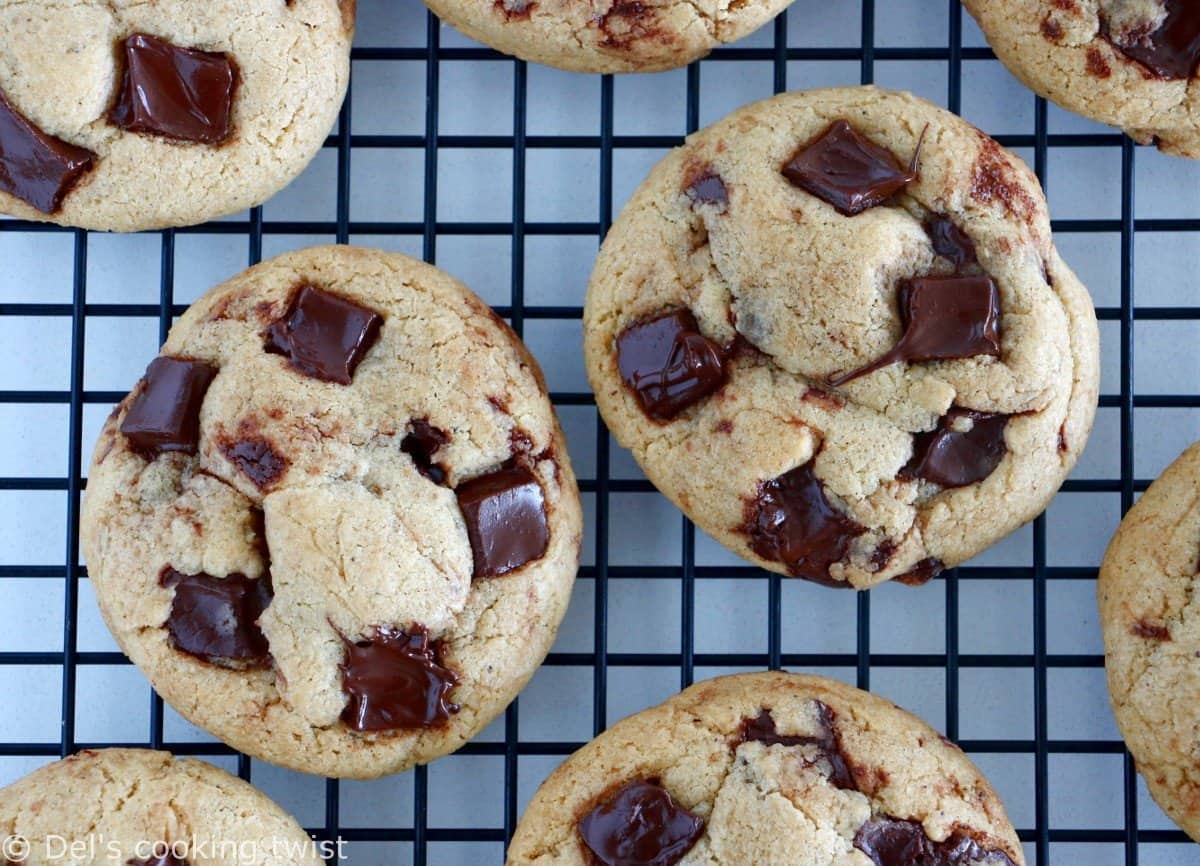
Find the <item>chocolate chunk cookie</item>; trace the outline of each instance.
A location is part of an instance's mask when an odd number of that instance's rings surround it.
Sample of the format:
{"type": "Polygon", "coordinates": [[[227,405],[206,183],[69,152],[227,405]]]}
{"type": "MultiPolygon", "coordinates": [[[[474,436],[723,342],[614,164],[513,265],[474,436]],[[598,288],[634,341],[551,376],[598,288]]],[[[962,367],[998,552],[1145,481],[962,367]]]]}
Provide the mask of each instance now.
{"type": "Polygon", "coordinates": [[[508,866],[634,866],[752,865],[759,866],[830,863],[870,866],[1024,866],[1019,841],[994,790],[962,752],[914,716],[873,695],[828,679],[775,672],[721,677],[695,685],[661,705],[624,719],[572,756],[546,780],[523,815],[509,851],[508,866]]]}
{"type": "Polygon", "coordinates": [[[681,67],[706,55],[717,46],[736,41],[762,26],[788,5],[792,0],[762,0],[712,5],[691,0],[596,0],[590,3],[573,0],[426,0],[427,5],[443,20],[470,37],[509,55],[570,71],[598,73],[653,72],[681,67]]]}
{"type": "Polygon", "coordinates": [[[1054,248],[1044,198],[1035,177],[1017,158],[963,120],[917,97],[870,87],[785,94],[744,108],[692,137],[655,167],[616,221],[594,267],[585,310],[586,363],[598,406],[619,443],[631,450],[652,482],[709,534],[750,561],[781,573],[843,587],[866,588],[892,578],[918,583],[973,556],[1045,509],[1085,445],[1098,400],[1098,334],[1091,298],[1054,248]]]}
{"type": "Polygon", "coordinates": [[[403,256],[352,247],[319,247],[283,256],[246,271],[203,297],[181,318],[144,377],[108,419],[95,450],[82,517],[81,540],[101,611],[122,648],[180,713],[247,754],[302,771],[346,777],[373,777],[430,760],[460,747],[505,708],[544,658],[565,610],[578,562],[582,525],[577,487],[539,368],[512,331],[466,288],[439,270],[403,256]]]}
{"type": "Polygon", "coordinates": [[[1099,575],[1098,593],[1105,644],[1108,686],[1113,709],[1127,745],[1154,799],[1185,832],[1200,842],[1200,654],[1200,470],[1200,446],[1191,446],[1156,480],[1125,517],[1110,544],[1099,575]]]}
{"type": "Polygon", "coordinates": [[[0,791],[0,838],[5,838],[5,855],[23,855],[16,862],[38,866],[68,862],[144,866],[192,866],[218,864],[321,866],[321,849],[289,814],[249,784],[203,761],[173,758],[169,753],[136,749],[110,749],[83,752],[41,768],[0,791]]]}
{"type": "Polygon", "coordinates": [[[0,0],[0,33],[5,34],[0,59],[0,214],[100,230],[132,231],[198,223],[260,204],[299,175],[321,146],[334,123],[348,84],[350,47],[354,24],[354,0],[247,0],[237,3],[142,2],[93,0],[40,3],[0,0]]]}
{"type": "Polygon", "coordinates": [[[1191,86],[1200,62],[1200,6],[1190,0],[964,0],[964,4],[978,22],[999,59],[1028,87],[1072,112],[1121,128],[1139,143],[1155,143],[1162,151],[1200,159],[1200,91],[1191,86]]]}

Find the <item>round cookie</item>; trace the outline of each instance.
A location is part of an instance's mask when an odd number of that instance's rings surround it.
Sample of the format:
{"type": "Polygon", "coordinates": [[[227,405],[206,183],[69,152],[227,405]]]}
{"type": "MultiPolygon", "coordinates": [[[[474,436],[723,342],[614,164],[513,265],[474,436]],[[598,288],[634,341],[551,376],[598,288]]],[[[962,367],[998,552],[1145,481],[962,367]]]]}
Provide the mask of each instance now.
{"type": "Polygon", "coordinates": [[[262,203],[298,176],[319,150],[335,122],[348,84],[350,47],[354,28],[354,0],[173,0],[78,0],[49,4],[0,0],[0,31],[6,35],[0,59],[0,214],[98,230],[133,231],[199,223],[262,203]]]}
{"type": "Polygon", "coordinates": [[[1200,53],[1200,8],[1188,0],[964,0],[964,4],[979,24],[997,56],[1014,75],[1038,94],[1082,116],[1120,127],[1139,143],[1155,143],[1162,151],[1200,159],[1200,90],[1192,86],[1200,53]]]}
{"type": "Polygon", "coordinates": [[[1098,331],[1090,297],[1053,246],[1045,201],[1035,177],[1018,159],[961,118],[911,95],[865,87],[789,93],[748,106],[691,137],[658,164],[628,202],[603,244],[590,284],[584,315],[587,368],[599,408],[618,441],[632,452],[651,481],[705,531],[739,555],[777,572],[859,590],[893,578],[919,583],[971,557],[1044,510],[1086,444],[1098,400],[1098,331]]]}
{"type": "Polygon", "coordinates": [[[1200,559],[1200,443],[1190,447],[1156,480],[1126,515],[1108,547],[1099,575],[1098,594],[1104,637],[1108,686],[1114,713],[1127,745],[1155,801],[1191,837],[1200,842],[1200,600],[1198,566],[1200,559]]]}
{"type": "Polygon", "coordinates": [[[109,418],[96,445],[82,517],[81,542],[102,614],[122,648],[180,714],[246,753],[293,769],[333,776],[369,778],[429,761],[461,746],[501,712],[545,658],[569,599],[581,543],[581,507],[565,446],[537,364],[511,330],[467,288],[434,267],[401,255],[350,247],[318,247],[282,256],[244,272],[204,296],[181,317],[146,376],[109,418]]]}
{"type": "Polygon", "coordinates": [[[187,866],[191,864],[236,864],[240,866],[321,866],[323,849],[284,810],[246,782],[207,763],[191,759],[174,759],[169,753],[136,749],[109,749],[83,752],[41,768],[0,791],[0,836],[6,840],[3,854],[18,862],[36,866],[62,862],[129,864],[133,866],[187,866]]]}
{"type": "Polygon", "coordinates": [[[654,72],[682,67],[709,54],[717,46],[735,41],[753,32],[783,10],[792,0],[751,0],[739,3],[657,0],[604,0],[582,3],[571,0],[497,0],[482,3],[469,0],[424,0],[438,17],[470,37],[509,55],[569,71],[589,73],[654,72]]]}
{"type": "Polygon", "coordinates": [[[1024,866],[1020,843],[994,790],[967,757],[923,722],[889,702],[839,682],[818,677],[772,672],[721,677],[697,684],[656,707],[624,719],[570,757],[541,786],[519,824],[509,851],[508,866],[630,866],[647,863],[656,866],[728,866],[751,863],[761,866],[832,863],[848,866],[966,866],[1024,866]]]}

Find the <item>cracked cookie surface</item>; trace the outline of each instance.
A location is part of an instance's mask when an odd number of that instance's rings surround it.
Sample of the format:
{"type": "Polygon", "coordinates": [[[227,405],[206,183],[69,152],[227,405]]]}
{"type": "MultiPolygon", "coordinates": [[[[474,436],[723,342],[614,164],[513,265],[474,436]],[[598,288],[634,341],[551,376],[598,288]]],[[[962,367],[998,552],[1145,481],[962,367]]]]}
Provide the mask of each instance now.
{"type": "Polygon", "coordinates": [[[468,36],[509,55],[570,71],[597,73],[652,72],[681,67],[708,54],[717,46],[736,41],[762,26],[788,5],[792,0],[582,0],[491,0],[482,3],[471,0],[426,0],[427,5],[442,19],[468,36]]]}
{"type": "Polygon", "coordinates": [[[0,0],[0,30],[5,36],[0,61],[0,211],[21,218],[101,230],[134,231],[198,223],[260,204],[299,175],[318,151],[335,122],[349,80],[349,56],[354,24],[354,0],[212,0],[199,5],[185,0],[68,0],[52,3],[0,0]]]}
{"type": "Polygon", "coordinates": [[[508,866],[653,863],[657,866],[710,866],[820,864],[903,866],[907,864],[1024,866],[1020,845],[996,793],[966,756],[920,720],[879,697],[824,678],[775,672],[722,677],[697,684],[661,705],[620,721],[564,762],[543,784],[522,817],[509,851],[508,866]]]}
{"type": "Polygon", "coordinates": [[[976,128],[920,98],[870,87],[789,93],[746,107],[690,138],[655,167],[615,221],[593,271],[584,314],[588,373],[602,414],[620,444],[630,449],[651,481],[704,530],[740,556],[781,573],[862,589],[893,578],[919,583],[971,557],[1044,510],[1076,460],[1088,437],[1098,397],[1098,333],[1090,296],[1053,247],[1044,197],[1029,168],[976,128]],[[860,182],[853,190],[838,185],[851,174],[860,182]]]}
{"type": "Polygon", "coordinates": [[[41,768],[0,791],[0,835],[22,837],[30,844],[25,862],[34,866],[68,861],[122,864],[241,864],[245,866],[319,865],[323,862],[307,833],[282,808],[244,781],[208,763],[193,759],[176,759],[166,752],[132,749],[87,750],[41,768]],[[64,856],[67,844],[81,845],[72,855],[64,856]],[[173,849],[178,856],[162,855],[173,849]]]}
{"type": "Polygon", "coordinates": [[[1105,643],[1107,680],[1112,707],[1126,743],[1154,799],[1175,822],[1194,839],[1200,842],[1200,592],[1200,444],[1195,444],[1168,467],[1129,511],[1110,543],[1099,574],[1098,595],[1105,643]]]}
{"type": "Polygon", "coordinates": [[[180,713],[246,753],[305,772],[368,778],[403,769],[455,750],[491,721],[514,697],[549,650],[569,597],[580,550],[581,516],[575,480],[539,367],[514,334],[482,301],[445,273],[410,258],[361,248],[318,247],[279,257],[242,273],[197,301],[172,329],[161,355],[105,424],[95,450],[82,517],[81,540],[101,611],[123,650],[180,713]]]}
{"type": "Polygon", "coordinates": [[[1034,91],[1073,112],[1120,128],[1140,143],[1154,143],[1165,152],[1200,159],[1200,89],[1195,86],[1196,61],[1200,58],[1200,9],[1187,0],[964,0],[964,4],[979,24],[996,55],[1015,76],[1034,91]]]}

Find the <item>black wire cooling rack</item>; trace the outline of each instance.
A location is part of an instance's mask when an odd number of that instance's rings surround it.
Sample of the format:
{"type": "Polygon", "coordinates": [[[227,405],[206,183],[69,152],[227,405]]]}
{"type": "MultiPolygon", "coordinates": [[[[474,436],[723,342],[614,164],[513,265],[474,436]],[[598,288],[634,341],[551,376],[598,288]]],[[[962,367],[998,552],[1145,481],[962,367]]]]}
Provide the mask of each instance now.
{"type": "MultiPolygon", "coordinates": [[[[177,238],[197,233],[247,242],[247,263],[260,261],[266,236],[387,237],[419,238],[424,259],[436,263],[439,236],[498,236],[511,242],[511,302],[497,309],[521,334],[530,320],[579,320],[584,287],[579,285],[575,306],[540,306],[525,302],[526,239],[539,235],[602,238],[613,217],[614,155],[626,148],[661,149],[680,144],[681,136],[614,134],[615,79],[600,77],[599,135],[527,135],[528,66],[483,48],[442,48],[440,22],[427,13],[424,47],[359,47],[353,53],[354,62],[423,61],[425,100],[423,135],[352,135],[350,98],[325,149],[336,153],[336,200],[330,221],[266,220],[260,207],[244,218],[160,233],[160,288],[158,304],[89,303],[88,294],[89,233],[39,224],[0,220],[0,233],[59,233],[73,240],[73,278],[70,303],[0,302],[0,318],[58,318],[70,321],[69,390],[0,390],[0,408],[38,403],[66,406],[68,464],[34,469],[29,476],[0,478],[0,492],[64,491],[66,528],[60,565],[26,565],[0,549],[0,580],[30,578],[64,582],[61,652],[2,651],[0,665],[49,672],[61,672],[61,735],[57,743],[0,742],[0,757],[49,758],[116,743],[86,743],[76,736],[78,673],[88,666],[129,664],[120,653],[79,651],[81,578],[77,532],[84,463],[91,445],[84,437],[85,406],[113,404],[123,393],[84,389],[85,332],[89,322],[107,318],[157,317],[160,340],[183,306],[175,302],[177,238]],[[502,61],[512,71],[512,135],[449,135],[439,132],[440,61],[502,61]],[[438,211],[439,154],[456,148],[508,151],[512,161],[511,219],[499,222],[439,222],[438,211]],[[361,149],[403,150],[424,156],[422,217],[410,222],[356,222],[351,219],[351,162],[361,149]],[[537,222],[526,219],[527,159],[532,150],[588,150],[598,156],[598,210],[593,221],[537,222]]],[[[1046,517],[1033,522],[1031,566],[959,567],[918,592],[944,595],[944,652],[882,653],[871,651],[872,595],[857,595],[855,651],[784,653],[783,580],[751,567],[698,565],[696,531],[684,519],[676,565],[615,565],[609,549],[613,496],[654,492],[647,482],[614,477],[609,435],[596,419],[595,476],[580,478],[583,492],[592,502],[594,556],[579,576],[592,593],[594,641],[588,652],[554,652],[546,665],[590,669],[594,733],[609,719],[610,672],[623,666],[677,671],[680,688],[692,682],[698,668],[850,669],[859,687],[871,688],[873,671],[896,668],[944,670],[945,733],[974,755],[1033,758],[1032,821],[1018,828],[1032,863],[1181,863],[1193,856],[1183,832],[1139,827],[1139,787],[1132,760],[1114,739],[1051,739],[1048,721],[1048,675],[1054,670],[1103,668],[1100,654],[1055,654],[1049,651],[1048,581],[1093,582],[1095,568],[1048,565],[1046,517]],[[766,653],[704,653],[696,651],[697,586],[718,577],[767,583],[766,653]],[[1020,669],[1032,673],[1033,738],[960,740],[960,675],[973,669],[1020,669]],[[679,652],[612,652],[609,631],[622,625],[609,616],[611,580],[676,580],[680,587],[679,652]],[[1032,598],[1032,652],[989,654],[960,652],[961,638],[972,625],[959,616],[964,581],[1006,581],[1032,598]],[[1094,793],[1094,797],[1122,801],[1123,822],[1107,828],[1069,828],[1052,824],[1051,761],[1061,755],[1109,755],[1124,762],[1121,785],[1094,793]]],[[[1200,320],[1200,307],[1134,307],[1134,242],[1136,233],[1200,231],[1200,218],[1134,219],[1136,145],[1116,133],[1050,134],[1047,103],[1029,93],[1034,105],[1034,133],[999,137],[1002,144],[1028,152],[1043,183],[1052,149],[1101,148],[1120,154],[1120,218],[1056,220],[1055,234],[1102,233],[1120,237],[1119,306],[1100,307],[1099,319],[1116,325],[1118,344],[1109,325],[1104,353],[1120,353],[1119,389],[1101,396],[1100,406],[1119,413],[1119,477],[1067,481],[1065,492],[1118,494],[1122,514],[1149,482],[1134,476],[1134,409],[1200,408],[1200,396],[1134,393],[1134,320],[1200,320]]],[[[700,126],[701,76],[737,75],[742,62],[770,63],[775,92],[807,84],[787,74],[790,61],[858,63],[863,84],[874,81],[876,61],[922,61],[946,64],[945,104],[957,113],[962,107],[964,62],[993,59],[988,48],[963,47],[963,11],[956,0],[928,0],[939,16],[947,9],[945,43],[930,47],[877,47],[875,0],[831,0],[862,23],[860,44],[831,48],[789,48],[786,11],[773,22],[773,46],[724,48],[686,70],[686,130],[700,126]]],[[[521,739],[516,702],[505,713],[502,740],[468,744],[461,753],[503,759],[503,822],[497,826],[430,826],[428,769],[413,771],[411,827],[342,827],[339,782],[326,781],[323,825],[310,828],[318,837],[401,844],[399,858],[420,866],[438,862],[438,842],[490,843],[497,861],[519,818],[518,765],[532,755],[558,761],[582,743],[521,739]]],[[[154,695],[145,740],[119,744],[165,748],[184,754],[233,755],[222,745],[164,740],[164,704],[154,695]]],[[[555,405],[595,412],[589,392],[554,392],[555,405]]],[[[251,761],[237,755],[237,770],[248,779],[251,761]]]]}

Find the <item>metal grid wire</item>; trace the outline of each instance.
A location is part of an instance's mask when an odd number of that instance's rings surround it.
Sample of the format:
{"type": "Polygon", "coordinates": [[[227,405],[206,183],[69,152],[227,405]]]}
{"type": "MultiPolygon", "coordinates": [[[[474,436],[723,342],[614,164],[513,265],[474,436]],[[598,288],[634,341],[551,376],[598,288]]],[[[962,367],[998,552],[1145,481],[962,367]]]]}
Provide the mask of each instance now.
{"type": "MultiPolygon", "coordinates": [[[[424,259],[436,263],[439,236],[497,236],[511,241],[511,303],[497,308],[521,334],[531,320],[579,320],[584,287],[575,305],[549,306],[526,303],[526,240],[538,235],[602,238],[614,215],[614,155],[626,148],[663,149],[681,143],[676,135],[619,135],[614,132],[615,78],[600,78],[599,135],[528,135],[528,66],[480,47],[442,48],[439,21],[427,13],[425,47],[357,47],[353,55],[357,67],[364,62],[424,62],[424,134],[353,135],[349,98],[326,148],[336,154],[336,207],[328,221],[271,220],[257,207],[246,217],[161,233],[158,304],[92,303],[88,300],[89,233],[15,221],[0,221],[0,241],[7,233],[62,233],[74,242],[70,303],[0,302],[0,326],[7,317],[70,320],[70,354],[54,363],[69,364],[68,390],[0,390],[0,408],[49,404],[66,407],[67,466],[42,466],[45,476],[0,477],[0,492],[65,492],[66,528],[60,565],[16,562],[0,548],[0,581],[35,578],[63,583],[62,650],[0,652],[0,673],[20,667],[54,684],[50,671],[61,671],[61,734],[57,742],[6,741],[7,722],[0,718],[0,758],[49,759],[91,746],[116,744],[80,742],[76,719],[89,710],[76,697],[79,672],[91,666],[128,665],[121,653],[79,650],[81,577],[77,529],[86,453],[84,407],[114,403],[122,392],[84,389],[85,327],[104,318],[157,317],[160,341],[183,306],[176,303],[176,243],[183,235],[218,235],[247,244],[247,264],[260,261],[266,236],[332,236],[342,243],[361,236],[419,238],[424,259]],[[444,134],[439,128],[439,74],[441,61],[501,61],[512,71],[512,135],[444,134]],[[439,222],[439,156],[455,148],[506,151],[512,159],[511,218],[500,222],[439,222]],[[590,222],[537,222],[526,219],[527,159],[532,151],[548,149],[589,151],[598,155],[598,211],[590,222]],[[357,152],[368,149],[411,152],[423,157],[423,195],[420,220],[363,222],[351,220],[351,164],[357,152]]],[[[848,669],[859,687],[871,688],[873,672],[891,668],[943,670],[946,734],[975,756],[1033,757],[1032,819],[1019,828],[1031,863],[1110,862],[1184,862],[1186,837],[1178,830],[1139,828],[1139,788],[1132,762],[1116,739],[1054,739],[1048,723],[1048,677],[1055,670],[1103,668],[1102,654],[1051,653],[1048,581],[1093,582],[1095,568],[1048,565],[1046,517],[1036,519],[1032,533],[1032,566],[963,566],[916,593],[944,595],[944,652],[873,652],[871,594],[856,595],[856,647],[850,652],[784,652],[784,580],[748,566],[697,564],[697,532],[683,519],[677,565],[616,565],[610,552],[615,495],[653,493],[648,482],[614,477],[609,435],[595,420],[595,477],[582,477],[581,488],[592,503],[593,559],[581,572],[581,585],[592,589],[594,641],[589,651],[552,653],[546,665],[591,669],[592,729],[598,734],[610,719],[610,673],[622,667],[677,670],[679,687],[688,686],[700,669],[848,669]],[[706,653],[697,651],[697,589],[710,579],[766,580],[766,652],[706,653]],[[973,670],[1029,670],[1033,689],[1033,737],[960,740],[960,676],[973,670]],[[678,580],[680,636],[678,652],[613,652],[609,636],[622,626],[609,615],[612,580],[678,580]],[[1051,763],[1055,756],[1110,755],[1124,761],[1120,790],[1095,791],[1094,797],[1121,799],[1122,825],[1108,828],[1055,826],[1052,822],[1051,763]],[[959,651],[965,628],[960,595],[969,581],[1002,581],[1032,598],[1032,652],[975,654],[959,651]]],[[[1200,218],[1134,219],[1136,146],[1113,132],[1050,134],[1047,103],[1036,99],[1033,134],[1000,136],[1002,144],[1032,152],[1032,164],[1044,183],[1051,148],[1102,148],[1120,155],[1120,218],[1055,221],[1058,238],[1075,233],[1120,234],[1120,305],[1099,308],[1099,317],[1120,332],[1117,346],[1106,329],[1105,353],[1120,353],[1119,390],[1101,396],[1101,407],[1119,412],[1119,477],[1067,481],[1066,492],[1119,495],[1122,515],[1149,481],[1134,477],[1134,408],[1200,408],[1197,394],[1136,394],[1134,388],[1134,320],[1200,320],[1200,307],[1134,306],[1134,234],[1200,231],[1200,218]]],[[[875,0],[833,0],[861,22],[860,44],[833,48],[789,48],[787,12],[775,19],[770,47],[725,47],[686,71],[686,130],[701,125],[701,76],[738,75],[741,62],[770,63],[775,92],[806,85],[787,69],[790,62],[857,62],[862,83],[873,82],[877,61],[924,61],[946,65],[945,105],[957,112],[963,105],[963,62],[993,59],[989,49],[963,47],[963,11],[956,0],[946,0],[948,23],[944,44],[928,47],[877,47],[875,0]]],[[[429,820],[429,768],[412,772],[412,826],[345,827],[339,802],[345,785],[325,782],[324,822],[310,828],[318,837],[400,844],[398,858],[420,866],[442,860],[432,847],[444,842],[489,843],[487,862],[498,862],[529,792],[518,793],[518,763],[539,755],[556,762],[582,743],[521,739],[518,702],[504,716],[502,738],[469,744],[460,753],[503,760],[503,820],[501,826],[435,826],[429,820]]],[[[169,742],[164,736],[164,705],[153,695],[146,739],[128,744],[210,756],[233,755],[219,743],[169,742]]],[[[589,392],[554,392],[555,405],[595,412],[589,392]]],[[[251,760],[237,755],[237,770],[249,779],[251,760]]]]}

